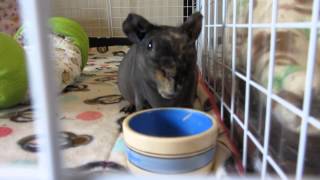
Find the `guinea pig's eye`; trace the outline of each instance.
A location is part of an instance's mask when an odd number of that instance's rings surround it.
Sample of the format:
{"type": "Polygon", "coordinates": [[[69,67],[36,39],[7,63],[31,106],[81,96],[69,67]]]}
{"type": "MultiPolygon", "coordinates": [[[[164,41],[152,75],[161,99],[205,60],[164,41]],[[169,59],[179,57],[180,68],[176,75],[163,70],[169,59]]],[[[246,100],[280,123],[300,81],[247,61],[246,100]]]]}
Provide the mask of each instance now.
{"type": "Polygon", "coordinates": [[[149,42],[147,46],[148,50],[151,50],[153,47],[152,41],[149,41],[149,42]]]}

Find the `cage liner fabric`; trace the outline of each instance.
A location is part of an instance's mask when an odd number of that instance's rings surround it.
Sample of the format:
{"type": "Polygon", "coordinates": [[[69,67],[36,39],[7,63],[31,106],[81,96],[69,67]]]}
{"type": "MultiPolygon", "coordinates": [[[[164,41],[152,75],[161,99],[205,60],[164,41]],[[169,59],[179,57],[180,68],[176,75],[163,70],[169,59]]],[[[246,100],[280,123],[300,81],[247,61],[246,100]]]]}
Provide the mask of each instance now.
{"type": "MultiPolygon", "coordinates": [[[[56,34],[49,34],[49,41],[53,44],[49,47],[51,48],[52,61],[53,69],[55,74],[54,79],[60,93],[64,88],[76,81],[82,72],[81,67],[82,61],[81,52],[79,48],[75,45],[74,45],[73,41],[66,37],[62,37],[56,34]]],[[[23,34],[16,36],[17,41],[22,45],[25,51],[29,51],[29,47],[28,43],[25,43],[23,39],[23,34]]],[[[29,95],[26,96],[26,102],[29,98],[29,95]]]]}
{"type": "MultiPolygon", "coordinates": [[[[60,111],[59,120],[62,128],[60,133],[62,152],[64,163],[67,168],[80,169],[85,172],[93,172],[97,171],[101,172],[118,171],[126,168],[124,149],[123,142],[118,120],[126,115],[118,111],[128,103],[123,100],[117,86],[117,71],[122,57],[118,55],[117,51],[127,51],[127,47],[116,47],[109,47],[109,51],[105,54],[100,54],[93,49],[90,53],[88,64],[84,69],[79,79],[73,84],[67,87],[64,91],[58,98],[58,103],[60,111]]],[[[0,111],[0,149],[8,149],[0,154],[0,165],[24,166],[29,166],[34,167],[37,163],[37,157],[35,152],[37,148],[36,138],[33,125],[32,110],[30,106],[22,103],[21,105],[10,109],[0,111]]],[[[213,169],[216,172],[225,172],[223,164],[231,155],[230,144],[226,137],[226,133],[222,129],[219,134],[217,146],[217,153],[213,169]]],[[[203,90],[198,89],[198,98],[195,104],[195,108],[202,109],[208,97],[203,90]]]]}
{"type": "Polygon", "coordinates": [[[7,34],[11,36],[15,34],[20,25],[19,18],[19,16],[17,8],[17,4],[16,0],[3,0],[1,1],[0,2],[0,32],[6,33],[7,34]]]}
{"type": "Polygon", "coordinates": [[[76,81],[76,79],[80,76],[81,72],[81,68],[82,60],[80,49],[76,46],[67,38],[63,38],[53,34],[49,36],[51,37],[50,38],[53,43],[53,61],[55,73],[56,75],[54,79],[55,79],[59,89],[61,92],[66,87],[76,81]]]}
{"type": "MultiPolygon", "coordinates": [[[[80,166],[91,162],[100,161],[105,161],[107,158],[114,141],[119,133],[118,128],[117,119],[122,116],[119,112],[119,107],[118,100],[121,99],[114,79],[117,66],[122,57],[115,57],[109,52],[106,54],[94,54],[90,56],[89,64],[84,70],[78,81],[67,87],[61,95],[57,98],[60,112],[59,121],[61,123],[62,129],[65,133],[61,136],[62,142],[65,146],[63,151],[64,162],[65,166],[71,168],[80,166]]],[[[30,105],[22,104],[13,108],[0,111],[0,148],[9,150],[0,154],[0,165],[27,166],[33,166],[37,164],[37,155],[31,151],[36,150],[36,140],[31,137],[35,134],[33,124],[32,111],[30,105]]]]}

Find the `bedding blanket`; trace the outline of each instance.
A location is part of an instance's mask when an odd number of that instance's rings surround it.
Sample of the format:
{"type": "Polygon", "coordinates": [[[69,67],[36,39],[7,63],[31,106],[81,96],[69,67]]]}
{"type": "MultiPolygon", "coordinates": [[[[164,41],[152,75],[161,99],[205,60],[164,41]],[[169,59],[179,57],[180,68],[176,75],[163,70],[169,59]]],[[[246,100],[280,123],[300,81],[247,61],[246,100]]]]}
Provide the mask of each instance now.
{"type": "Polygon", "coordinates": [[[12,36],[14,35],[20,26],[19,17],[16,0],[1,0],[0,3],[0,32],[3,32],[8,34],[12,36]]]}
{"type": "Polygon", "coordinates": [[[50,38],[53,43],[53,47],[54,49],[53,56],[56,74],[55,78],[58,85],[58,87],[61,91],[66,87],[71,84],[80,76],[81,72],[81,66],[82,62],[80,49],[71,42],[68,38],[64,38],[54,34],[51,34],[50,38]]]}
{"type": "MultiPolygon", "coordinates": [[[[118,91],[116,83],[116,73],[117,67],[122,58],[121,56],[113,56],[111,52],[116,50],[121,50],[125,51],[126,48],[120,48],[114,47],[110,52],[101,55],[97,53],[90,55],[90,59],[88,65],[74,84],[67,86],[58,98],[60,112],[59,119],[62,128],[60,134],[63,158],[65,167],[72,168],[82,168],[89,169],[114,167],[114,164],[105,164],[113,144],[119,133],[117,121],[122,116],[119,112],[119,103],[122,99],[118,91]]],[[[0,149],[8,149],[0,152],[0,166],[33,166],[37,164],[37,158],[36,153],[38,150],[37,141],[34,130],[33,123],[32,110],[30,104],[20,104],[18,107],[0,111],[0,149]]],[[[76,53],[72,51],[67,53],[76,53]]],[[[59,43],[58,38],[56,42],[59,43]]]]}
{"type": "MultiPolygon", "coordinates": [[[[64,90],[64,88],[73,83],[80,76],[81,72],[82,58],[80,49],[67,37],[63,37],[53,33],[49,34],[49,39],[52,44],[51,46],[52,50],[52,56],[54,68],[53,67],[55,74],[54,78],[60,92],[64,90]]],[[[17,37],[18,42],[24,47],[25,51],[28,51],[28,45],[24,44],[23,35],[19,34],[17,37]]]]}
{"type": "MultiPolygon", "coordinates": [[[[91,49],[88,64],[81,75],[74,84],[67,86],[63,92],[58,98],[60,112],[59,119],[62,128],[59,134],[62,151],[64,165],[71,170],[79,170],[84,173],[99,173],[120,172],[126,172],[126,159],[123,139],[121,133],[120,120],[127,115],[119,112],[120,108],[127,104],[120,95],[117,84],[117,73],[119,64],[128,47],[109,47],[109,51],[105,54],[98,53],[95,49],[91,49]]],[[[0,149],[7,149],[0,152],[0,166],[30,166],[34,167],[37,163],[37,158],[36,154],[38,147],[33,125],[32,108],[27,104],[22,104],[14,108],[0,111],[0,149]]],[[[226,171],[230,172],[237,173],[231,155],[231,145],[229,140],[227,139],[226,132],[220,129],[218,138],[216,154],[212,168],[216,175],[225,176],[226,171]]],[[[208,109],[208,95],[199,87],[196,108],[204,110],[205,108],[211,115],[210,106],[208,109]]]]}

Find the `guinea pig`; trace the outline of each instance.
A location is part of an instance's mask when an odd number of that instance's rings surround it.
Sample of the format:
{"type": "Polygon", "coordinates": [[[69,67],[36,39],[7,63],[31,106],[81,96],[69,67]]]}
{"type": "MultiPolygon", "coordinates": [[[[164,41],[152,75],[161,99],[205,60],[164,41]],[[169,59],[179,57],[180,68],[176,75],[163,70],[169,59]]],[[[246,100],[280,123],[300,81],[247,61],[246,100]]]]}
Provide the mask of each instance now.
{"type": "Polygon", "coordinates": [[[197,83],[197,55],[195,42],[201,32],[202,22],[202,15],[198,12],[193,14],[181,25],[176,27],[172,26],[155,25],[149,22],[144,18],[136,14],[129,14],[122,25],[124,33],[133,44],[119,66],[118,83],[119,89],[122,95],[130,104],[121,110],[125,112],[131,112],[148,108],[161,107],[192,107],[193,101],[195,100],[197,83]]]}

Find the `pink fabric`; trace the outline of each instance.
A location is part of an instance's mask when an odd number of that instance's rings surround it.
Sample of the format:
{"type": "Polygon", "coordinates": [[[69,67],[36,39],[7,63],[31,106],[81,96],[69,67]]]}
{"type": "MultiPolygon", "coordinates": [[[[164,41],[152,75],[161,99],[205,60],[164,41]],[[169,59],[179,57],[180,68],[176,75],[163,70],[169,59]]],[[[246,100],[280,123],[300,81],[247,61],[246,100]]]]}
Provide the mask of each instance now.
{"type": "Polygon", "coordinates": [[[6,33],[10,35],[14,35],[19,27],[20,26],[19,17],[18,11],[17,4],[16,0],[0,0],[0,32],[2,32],[6,33]]]}

